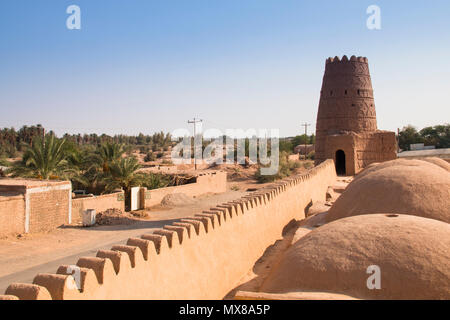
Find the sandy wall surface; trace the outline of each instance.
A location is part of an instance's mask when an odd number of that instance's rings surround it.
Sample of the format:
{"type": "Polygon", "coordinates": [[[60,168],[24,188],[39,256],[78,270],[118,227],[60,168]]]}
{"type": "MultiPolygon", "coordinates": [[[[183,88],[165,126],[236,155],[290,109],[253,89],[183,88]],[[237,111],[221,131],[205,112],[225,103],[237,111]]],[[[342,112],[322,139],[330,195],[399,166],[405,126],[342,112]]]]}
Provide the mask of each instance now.
{"type": "Polygon", "coordinates": [[[72,224],[76,224],[82,222],[82,215],[85,210],[90,209],[94,209],[98,213],[110,209],[117,209],[125,211],[124,192],[118,192],[116,193],[108,194],[99,196],[82,198],[72,199],[72,224]]]}
{"type": "Polygon", "coordinates": [[[226,172],[220,171],[209,173],[204,173],[197,176],[197,182],[188,184],[144,191],[145,192],[144,207],[148,208],[152,206],[160,204],[162,199],[168,194],[181,193],[188,195],[186,196],[194,197],[208,193],[219,193],[226,192],[227,184],[227,176],[226,172]]]}
{"type": "Polygon", "coordinates": [[[25,199],[24,195],[17,195],[15,196],[7,196],[9,197],[0,196],[0,236],[5,236],[13,234],[23,233],[25,228],[25,199]]]}
{"type": "Polygon", "coordinates": [[[44,181],[33,179],[28,180],[22,179],[13,179],[5,178],[0,181],[0,216],[0,236],[6,236],[19,233],[28,233],[43,232],[54,229],[66,223],[70,223],[71,213],[71,206],[70,202],[71,190],[71,185],[69,181],[44,181]]]}
{"type": "Polygon", "coordinates": [[[55,274],[38,274],[32,284],[11,284],[0,300],[17,297],[21,299],[221,299],[238,284],[240,280],[253,266],[256,260],[261,257],[267,247],[281,237],[283,228],[293,219],[304,219],[304,209],[311,200],[325,200],[327,187],[333,184],[336,178],[333,160],[328,160],[306,173],[282,180],[235,201],[220,205],[194,217],[176,222],[150,234],[143,235],[139,238],[129,239],[126,246],[115,246],[109,250],[99,251],[96,257],[80,258],[77,264],[80,269],[76,269],[74,278],[79,278],[81,290],[77,289],[69,266],[61,266],[55,274]]]}

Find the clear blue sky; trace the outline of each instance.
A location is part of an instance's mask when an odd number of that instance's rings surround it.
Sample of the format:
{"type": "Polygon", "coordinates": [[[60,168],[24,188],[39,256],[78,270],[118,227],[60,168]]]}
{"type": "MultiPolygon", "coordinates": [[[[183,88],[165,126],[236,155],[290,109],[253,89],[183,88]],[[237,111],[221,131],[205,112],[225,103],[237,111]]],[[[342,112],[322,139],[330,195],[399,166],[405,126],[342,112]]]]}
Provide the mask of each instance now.
{"type": "Polygon", "coordinates": [[[338,55],[361,55],[369,58],[377,110],[379,128],[393,130],[409,123],[422,127],[450,121],[450,0],[421,1],[363,0],[330,1],[272,0],[27,0],[2,0],[0,4],[0,127],[17,127],[40,123],[59,134],[84,132],[137,134],[188,127],[186,121],[195,116],[205,119],[204,128],[279,128],[283,137],[301,132],[300,123],[306,121],[315,125],[321,82],[326,57],[338,55]],[[66,25],[66,8],[73,3],[81,7],[82,30],[67,30],[66,25]],[[373,3],[381,7],[382,30],[367,30],[366,25],[366,8],[373,3]]]}

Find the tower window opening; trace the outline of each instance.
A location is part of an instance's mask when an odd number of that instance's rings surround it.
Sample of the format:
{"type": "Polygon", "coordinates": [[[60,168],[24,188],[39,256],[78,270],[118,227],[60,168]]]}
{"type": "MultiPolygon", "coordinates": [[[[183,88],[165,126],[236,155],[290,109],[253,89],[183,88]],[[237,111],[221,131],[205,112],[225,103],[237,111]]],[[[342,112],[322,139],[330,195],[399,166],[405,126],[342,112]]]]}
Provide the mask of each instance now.
{"type": "Polygon", "coordinates": [[[347,90],[345,90],[345,95],[347,95],[347,90]]]}
{"type": "Polygon", "coordinates": [[[358,88],[357,93],[359,96],[360,94],[360,90],[358,88]]]}
{"type": "Polygon", "coordinates": [[[330,91],[330,96],[334,95],[333,94],[333,91],[330,91]]]}

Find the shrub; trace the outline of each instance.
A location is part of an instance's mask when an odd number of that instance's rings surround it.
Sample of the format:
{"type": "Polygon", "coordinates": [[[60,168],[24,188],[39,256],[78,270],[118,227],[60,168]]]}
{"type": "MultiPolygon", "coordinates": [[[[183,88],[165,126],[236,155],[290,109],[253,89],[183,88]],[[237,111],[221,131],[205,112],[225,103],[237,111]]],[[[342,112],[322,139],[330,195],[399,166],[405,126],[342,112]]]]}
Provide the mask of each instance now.
{"type": "Polygon", "coordinates": [[[143,186],[150,190],[151,189],[155,189],[162,188],[173,185],[173,178],[172,176],[159,173],[146,173],[144,174],[143,175],[143,181],[142,186],[143,186]]]}
{"type": "Polygon", "coordinates": [[[295,169],[299,167],[299,163],[288,160],[288,152],[281,152],[279,158],[279,165],[277,174],[273,175],[261,175],[261,168],[269,167],[271,165],[260,165],[255,175],[258,182],[263,183],[272,182],[286,177],[291,175],[295,169]]]}
{"type": "Polygon", "coordinates": [[[305,169],[309,169],[313,167],[314,166],[313,163],[309,162],[304,162],[303,166],[304,166],[305,169]]]}
{"type": "Polygon", "coordinates": [[[148,154],[150,150],[150,147],[148,146],[140,146],[139,148],[139,152],[142,154],[148,154]]]}
{"type": "Polygon", "coordinates": [[[154,153],[152,152],[148,152],[146,156],[144,157],[144,161],[146,162],[155,161],[156,159],[156,157],[154,153]]]}

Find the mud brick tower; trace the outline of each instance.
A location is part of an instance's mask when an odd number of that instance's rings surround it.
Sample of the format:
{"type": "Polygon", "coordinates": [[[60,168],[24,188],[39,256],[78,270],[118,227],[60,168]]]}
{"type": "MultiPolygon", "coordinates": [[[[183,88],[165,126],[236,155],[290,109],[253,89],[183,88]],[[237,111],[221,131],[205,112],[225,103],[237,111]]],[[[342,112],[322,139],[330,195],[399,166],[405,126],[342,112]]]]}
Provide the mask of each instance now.
{"type": "Polygon", "coordinates": [[[394,132],[382,131],[377,129],[377,123],[373,91],[367,58],[352,56],[349,60],[347,56],[341,58],[327,58],[321,92],[316,127],[316,144],[315,149],[316,165],[327,159],[334,159],[337,173],[341,175],[354,175],[371,163],[396,159],[397,144],[394,132]]]}

